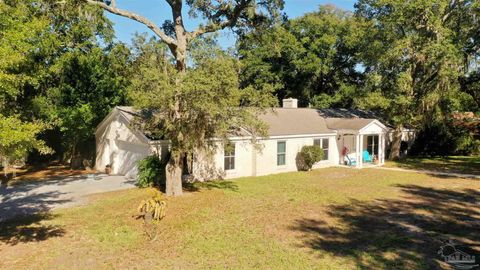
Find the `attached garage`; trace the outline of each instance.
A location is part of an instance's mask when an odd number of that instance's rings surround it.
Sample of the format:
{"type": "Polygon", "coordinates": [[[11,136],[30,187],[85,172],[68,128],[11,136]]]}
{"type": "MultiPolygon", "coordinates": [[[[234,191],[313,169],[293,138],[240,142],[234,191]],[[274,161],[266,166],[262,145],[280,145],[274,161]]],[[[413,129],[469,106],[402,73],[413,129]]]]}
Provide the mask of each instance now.
{"type": "Polygon", "coordinates": [[[142,133],[132,128],[130,124],[135,115],[131,107],[116,107],[98,126],[96,130],[96,161],[95,166],[96,170],[104,172],[107,166],[111,166],[111,174],[118,174],[133,178],[137,177],[137,165],[138,161],[153,153],[157,153],[161,142],[155,143],[150,140],[142,133]]]}

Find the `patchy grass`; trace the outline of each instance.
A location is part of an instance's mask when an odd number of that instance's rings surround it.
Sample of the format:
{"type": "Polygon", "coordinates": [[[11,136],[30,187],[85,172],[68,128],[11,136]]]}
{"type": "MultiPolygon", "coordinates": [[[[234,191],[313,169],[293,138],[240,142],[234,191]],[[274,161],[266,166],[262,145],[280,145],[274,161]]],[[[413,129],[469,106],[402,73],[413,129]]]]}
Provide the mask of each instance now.
{"type": "Polygon", "coordinates": [[[480,212],[478,206],[480,198],[480,181],[455,178],[437,178],[428,175],[371,169],[360,170],[341,168],[329,168],[319,170],[196,184],[190,187],[184,196],[167,199],[167,216],[160,223],[160,233],[155,241],[151,241],[144,233],[141,220],[135,218],[137,206],[141,200],[152,195],[152,189],[134,189],[92,196],[90,205],[59,210],[48,215],[1,224],[0,243],[0,268],[17,269],[72,269],[123,269],[127,268],[148,269],[288,269],[430,269],[447,268],[437,253],[444,239],[480,246],[480,212]]]}
{"type": "Polygon", "coordinates": [[[426,170],[430,170],[434,171],[455,173],[476,174],[480,175],[480,156],[451,156],[447,157],[427,157],[423,158],[419,157],[411,157],[396,161],[386,161],[386,167],[395,167],[409,169],[426,170]]]}

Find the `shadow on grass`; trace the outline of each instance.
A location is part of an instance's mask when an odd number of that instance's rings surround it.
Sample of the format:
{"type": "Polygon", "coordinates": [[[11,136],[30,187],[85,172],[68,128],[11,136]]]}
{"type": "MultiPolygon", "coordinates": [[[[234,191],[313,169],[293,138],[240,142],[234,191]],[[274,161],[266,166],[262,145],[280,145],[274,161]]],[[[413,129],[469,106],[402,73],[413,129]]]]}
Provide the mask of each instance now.
{"type": "Polygon", "coordinates": [[[303,245],[321,253],[329,253],[334,256],[350,257],[360,269],[438,269],[443,267],[442,258],[436,253],[446,240],[452,240],[460,244],[468,244],[474,247],[480,245],[480,214],[479,210],[480,192],[472,189],[457,191],[430,188],[413,185],[398,185],[406,194],[402,200],[378,200],[371,202],[352,201],[346,205],[332,205],[326,213],[340,223],[334,226],[328,224],[321,220],[313,219],[298,219],[291,229],[302,232],[303,238],[303,245]]]}
{"type": "Polygon", "coordinates": [[[199,182],[191,183],[185,183],[184,182],[183,187],[185,191],[193,192],[197,192],[203,190],[221,189],[223,190],[238,191],[238,187],[237,184],[231,181],[220,180],[216,180],[214,181],[199,182]]]}
{"type": "Polygon", "coordinates": [[[8,245],[15,245],[19,243],[35,242],[47,240],[47,238],[64,236],[65,232],[62,227],[55,225],[49,225],[41,224],[41,221],[53,219],[55,217],[48,213],[38,213],[33,215],[13,219],[6,221],[0,223],[0,241],[8,245]]]}

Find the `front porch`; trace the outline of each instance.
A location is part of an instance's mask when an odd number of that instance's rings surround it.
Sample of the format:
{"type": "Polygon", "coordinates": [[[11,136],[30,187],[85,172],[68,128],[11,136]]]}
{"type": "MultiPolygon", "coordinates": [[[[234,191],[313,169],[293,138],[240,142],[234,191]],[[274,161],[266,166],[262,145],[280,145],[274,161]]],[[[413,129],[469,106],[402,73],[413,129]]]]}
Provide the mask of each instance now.
{"type": "Polygon", "coordinates": [[[381,166],[385,163],[386,127],[377,121],[372,121],[372,122],[363,127],[356,129],[344,129],[338,131],[337,139],[337,143],[340,155],[339,164],[350,167],[361,168],[368,167],[381,166]]]}

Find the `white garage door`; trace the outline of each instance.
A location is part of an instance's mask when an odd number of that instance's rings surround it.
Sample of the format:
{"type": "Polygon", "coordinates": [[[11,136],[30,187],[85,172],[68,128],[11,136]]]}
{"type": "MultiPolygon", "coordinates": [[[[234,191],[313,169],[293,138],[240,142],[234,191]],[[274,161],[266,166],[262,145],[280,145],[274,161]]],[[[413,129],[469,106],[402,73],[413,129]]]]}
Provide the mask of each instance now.
{"type": "Polygon", "coordinates": [[[144,158],[149,155],[149,146],[147,145],[136,144],[129,142],[118,140],[114,140],[118,150],[114,159],[113,166],[114,173],[124,175],[128,177],[137,177],[137,165],[138,161],[144,158]]]}

